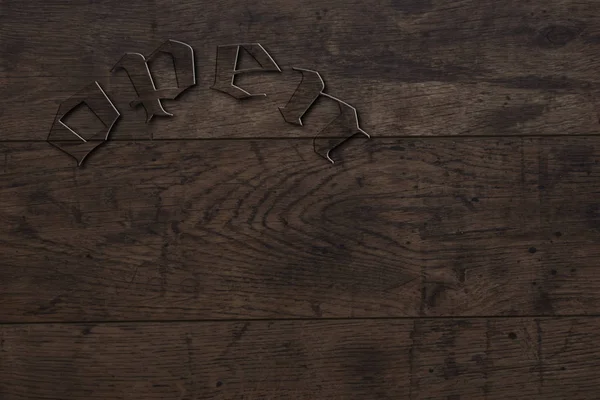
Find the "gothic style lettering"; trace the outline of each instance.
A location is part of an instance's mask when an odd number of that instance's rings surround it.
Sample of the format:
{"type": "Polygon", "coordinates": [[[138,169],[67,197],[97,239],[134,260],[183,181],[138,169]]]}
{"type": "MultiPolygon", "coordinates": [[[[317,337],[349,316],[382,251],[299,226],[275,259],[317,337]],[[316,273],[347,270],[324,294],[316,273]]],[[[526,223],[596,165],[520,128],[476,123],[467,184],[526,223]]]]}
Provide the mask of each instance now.
{"type": "Polygon", "coordinates": [[[300,83],[285,107],[278,107],[285,121],[289,123],[301,126],[303,125],[302,118],[322,93],[325,88],[325,84],[319,73],[311,70],[293,67],[293,70],[298,71],[303,75],[300,83]]]}
{"type": "Polygon", "coordinates": [[[186,90],[196,84],[194,52],[190,45],[174,40],[168,40],[157,49],[147,58],[138,53],[126,53],[113,68],[112,71],[119,69],[124,69],[127,73],[136,91],[138,98],[134,100],[129,104],[133,107],[143,105],[147,114],[147,123],[155,116],[174,116],[165,110],[161,102],[162,99],[175,99],[186,90]],[[173,57],[176,77],[177,79],[177,87],[157,89],[148,66],[148,62],[153,60],[160,53],[165,53],[169,54],[173,57]]]}
{"type": "MultiPolygon", "coordinates": [[[[188,44],[174,40],[167,40],[147,58],[139,53],[126,53],[111,70],[125,69],[138,97],[130,102],[131,107],[143,105],[146,111],[148,123],[154,116],[174,116],[163,108],[161,100],[168,99],[175,99],[186,90],[196,84],[194,51],[188,44]],[[167,53],[173,58],[177,86],[157,89],[148,64],[160,53],[167,53]]],[[[61,104],[50,132],[47,141],[61,150],[75,158],[80,167],[88,154],[108,139],[111,129],[121,115],[98,82],[94,82],[71,98],[61,104]],[[82,104],[86,104],[104,126],[100,131],[85,138],[65,123],[63,119],[82,104]]],[[[340,113],[318,133],[313,141],[314,151],[332,163],[331,152],[356,134],[361,134],[370,137],[360,126],[356,109],[349,104],[324,92],[325,84],[320,74],[316,71],[300,68],[292,68],[302,74],[302,79],[287,104],[279,109],[285,121],[291,124],[303,126],[302,119],[320,96],[336,102],[340,113]]],[[[234,84],[236,76],[243,73],[262,72],[281,72],[280,68],[266,50],[258,43],[217,46],[215,83],[211,88],[230,95],[237,99],[244,99],[256,96],[266,96],[266,94],[252,94],[234,84]],[[259,65],[255,68],[238,69],[241,50],[247,52],[259,65]]]]}
{"type": "Polygon", "coordinates": [[[351,137],[360,133],[370,138],[370,135],[360,128],[356,109],[347,103],[337,98],[323,92],[325,88],[325,84],[320,74],[316,71],[299,68],[292,69],[298,71],[302,74],[302,79],[298,87],[285,107],[280,107],[280,111],[287,122],[293,124],[303,126],[302,118],[320,96],[328,98],[334,101],[338,104],[341,113],[323,129],[319,133],[315,138],[313,143],[315,152],[332,163],[335,161],[330,157],[330,153],[351,137]],[[344,136],[340,138],[340,133],[344,136]]]}
{"type": "Polygon", "coordinates": [[[76,159],[79,167],[82,164],[85,158],[95,149],[106,141],[110,134],[112,128],[120,116],[119,112],[103,90],[98,82],[94,82],[64,102],[60,104],[57,114],[47,139],[48,142],[76,159]],[[89,108],[102,123],[104,128],[92,135],[85,138],[76,132],[63,122],[63,118],[70,112],[78,107],[82,103],[88,106],[89,108]]]}
{"type": "Polygon", "coordinates": [[[313,144],[315,152],[332,163],[335,161],[329,156],[331,152],[355,135],[360,133],[370,139],[370,135],[362,129],[359,125],[357,110],[346,102],[324,93],[322,95],[337,102],[340,109],[340,114],[322,130],[319,133],[313,140],[313,144]],[[344,137],[336,137],[341,131],[344,137]]]}
{"type": "Polygon", "coordinates": [[[281,72],[280,68],[266,50],[258,43],[252,43],[248,44],[239,44],[218,46],[217,50],[216,71],[214,85],[210,88],[223,92],[232,96],[237,99],[243,99],[256,96],[266,96],[266,94],[252,94],[245,90],[235,85],[235,79],[238,74],[254,72],[281,72]],[[248,52],[252,57],[260,66],[260,68],[237,69],[241,49],[248,52]]]}

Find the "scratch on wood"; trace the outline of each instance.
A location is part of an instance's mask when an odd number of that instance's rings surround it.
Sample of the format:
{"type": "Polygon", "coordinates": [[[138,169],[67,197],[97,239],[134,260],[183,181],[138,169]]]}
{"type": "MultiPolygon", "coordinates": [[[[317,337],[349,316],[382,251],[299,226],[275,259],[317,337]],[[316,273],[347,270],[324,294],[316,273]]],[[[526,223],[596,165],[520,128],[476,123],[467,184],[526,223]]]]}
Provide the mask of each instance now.
{"type": "Polygon", "coordinates": [[[571,339],[573,335],[574,324],[575,323],[571,322],[571,325],[564,342],[563,346],[555,352],[547,357],[545,358],[550,359],[551,359],[565,352],[569,348],[570,344],[570,339],[571,339]]]}
{"type": "Polygon", "coordinates": [[[303,155],[300,151],[298,147],[298,146],[293,145],[295,146],[293,147],[295,151],[301,160],[304,162],[306,161],[303,155]]]}
{"type": "Polygon", "coordinates": [[[260,151],[260,150],[255,141],[251,142],[251,148],[253,152],[254,152],[258,160],[261,165],[264,164],[264,159],[260,151]]]}
{"type": "Polygon", "coordinates": [[[185,397],[187,393],[187,390],[186,390],[184,385],[180,382],[176,382],[175,385],[179,391],[179,396],[178,400],[183,400],[185,397]]]}
{"type": "Polygon", "coordinates": [[[538,157],[538,174],[539,178],[538,182],[539,216],[539,222],[541,226],[543,223],[542,219],[545,209],[547,196],[546,191],[548,188],[549,180],[549,176],[548,155],[545,149],[538,149],[539,152],[538,157]]]}
{"type": "Polygon", "coordinates": [[[541,394],[542,392],[544,381],[544,362],[543,357],[542,334],[542,330],[541,325],[539,320],[536,320],[537,334],[537,342],[538,364],[538,372],[539,380],[538,393],[541,394]]]}
{"type": "Polygon", "coordinates": [[[486,322],[486,346],[485,353],[486,357],[484,367],[484,376],[485,380],[483,388],[484,392],[484,399],[487,400],[490,389],[489,372],[489,368],[492,362],[491,353],[491,348],[492,322],[489,318],[486,322]]]}
{"type": "Polygon", "coordinates": [[[189,332],[187,332],[185,338],[187,354],[187,368],[188,378],[191,380],[193,393],[198,393],[197,388],[196,381],[193,370],[194,366],[194,354],[193,349],[192,334],[189,332]]]}
{"type": "Polygon", "coordinates": [[[415,370],[415,351],[417,331],[417,319],[413,319],[413,326],[410,335],[411,340],[412,340],[409,351],[409,369],[410,367],[409,375],[410,379],[409,380],[409,400],[413,400],[413,387],[416,382],[414,378],[415,370]]]}
{"type": "Polygon", "coordinates": [[[247,332],[249,326],[249,322],[246,322],[239,331],[233,333],[233,339],[231,343],[230,342],[230,347],[232,346],[240,340],[243,335],[247,332]]]}

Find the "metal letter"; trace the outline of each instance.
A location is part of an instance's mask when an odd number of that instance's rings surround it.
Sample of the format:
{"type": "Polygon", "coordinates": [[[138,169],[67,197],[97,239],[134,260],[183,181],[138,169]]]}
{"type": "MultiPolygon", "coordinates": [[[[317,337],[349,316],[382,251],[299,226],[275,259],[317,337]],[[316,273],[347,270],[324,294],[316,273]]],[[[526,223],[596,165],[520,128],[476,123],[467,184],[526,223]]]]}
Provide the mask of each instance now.
{"type": "Polygon", "coordinates": [[[175,99],[186,90],[196,84],[194,53],[192,47],[185,43],[174,40],[168,40],[157,49],[147,58],[138,53],[126,53],[113,68],[112,71],[122,68],[125,69],[139,97],[130,103],[131,107],[143,105],[147,114],[147,123],[151,120],[153,116],[174,116],[163,108],[161,99],[175,99]],[[148,64],[149,60],[151,62],[160,52],[169,54],[173,57],[176,77],[177,79],[177,87],[169,88],[157,89],[154,83],[148,64]]]}
{"type": "Polygon", "coordinates": [[[57,114],[48,136],[47,141],[62,151],[76,159],[78,166],[81,166],[85,158],[96,148],[105,142],[108,138],[112,128],[120,116],[119,112],[103,90],[98,82],[94,82],[64,102],[60,104],[57,114]],[[65,124],[62,120],[70,111],[74,109],[84,102],[103,124],[105,128],[88,138],[83,137],[65,124]]]}
{"type": "Polygon", "coordinates": [[[335,161],[329,156],[331,152],[353,136],[360,133],[370,139],[370,135],[359,126],[357,111],[355,108],[339,99],[324,93],[321,94],[339,103],[340,113],[335,119],[317,134],[313,141],[314,151],[318,154],[332,163],[335,161]],[[341,138],[335,137],[335,133],[341,129],[346,131],[345,136],[341,138]]]}
{"type": "Polygon", "coordinates": [[[317,71],[299,68],[292,68],[302,74],[302,79],[298,87],[285,107],[278,108],[286,122],[297,125],[303,126],[302,118],[320,96],[329,98],[337,102],[340,109],[340,114],[324,128],[317,135],[314,139],[313,144],[315,152],[332,163],[335,161],[329,156],[332,151],[353,136],[360,133],[370,138],[370,135],[360,128],[356,109],[347,103],[337,98],[323,92],[325,88],[325,84],[321,76],[317,71]],[[335,135],[340,128],[346,131],[341,139],[339,134],[335,135]]]}
{"type": "Polygon", "coordinates": [[[240,44],[217,46],[217,54],[215,80],[214,84],[211,88],[230,95],[237,99],[243,99],[256,96],[266,96],[266,94],[252,94],[241,88],[235,85],[235,79],[238,74],[254,72],[281,72],[280,68],[260,43],[251,43],[247,44],[240,44]],[[253,68],[238,70],[237,66],[239,58],[240,49],[247,51],[260,66],[260,68],[253,68]]]}
{"type": "Polygon", "coordinates": [[[293,70],[298,71],[302,74],[302,79],[296,90],[285,107],[278,107],[286,122],[293,124],[302,126],[303,124],[301,119],[306,113],[322,93],[325,88],[325,83],[318,72],[306,69],[298,68],[292,68],[293,70]]]}

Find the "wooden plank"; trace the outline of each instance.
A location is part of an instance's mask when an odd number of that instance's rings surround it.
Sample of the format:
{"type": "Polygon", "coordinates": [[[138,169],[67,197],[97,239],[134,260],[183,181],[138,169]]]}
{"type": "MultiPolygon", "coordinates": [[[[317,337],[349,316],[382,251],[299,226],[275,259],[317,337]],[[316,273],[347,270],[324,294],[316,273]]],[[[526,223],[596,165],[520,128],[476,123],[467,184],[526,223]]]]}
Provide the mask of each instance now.
{"type": "Polygon", "coordinates": [[[0,321],[51,321],[234,318],[347,317],[413,316],[562,315],[596,314],[600,306],[600,280],[596,260],[600,253],[598,214],[599,138],[533,139],[389,139],[355,140],[333,155],[339,162],[332,166],[313,152],[310,140],[111,142],[91,155],[84,168],[76,168],[70,158],[46,144],[3,143],[0,212],[0,321]]]}
{"type": "Polygon", "coordinates": [[[34,1],[3,0],[0,4],[0,43],[2,47],[2,58],[0,58],[0,77],[61,77],[66,78],[70,76],[92,77],[103,74],[114,65],[124,53],[133,51],[143,53],[150,51],[164,39],[156,37],[157,8],[147,2],[140,1],[122,2],[117,1],[93,2],[85,0],[66,1],[62,0],[34,1]]]}
{"type": "MultiPolygon", "coordinates": [[[[422,136],[451,136],[598,135],[600,131],[598,120],[599,103],[596,99],[596,89],[586,91],[572,88],[553,89],[543,85],[536,88],[508,87],[501,83],[470,82],[438,82],[408,83],[397,81],[363,79],[360,86],[348,83],[355,78],[337,78],[334,74],[328,91],[356,107],[359,113],[361,127],[375,137],[422,136]]],[[[196,87],[190,89],[177,100],[164,102],[166,109],[175,116],[167,118],[156,118],[147,124],[143,106],[132,110],[128,105],[136,96],[128,79],[120,74],[99,80],[122,115],[111,135],[112,140],[149,139],[262,138],[313,138],[337,115],[338,110],[333,101],[319,101],[305,120],[305,126],[299,127],[285,122],[278,108],[286,105],[300,80],[300,76],[293,71],[286,70],[281,76],[259,77],[244,80],[246,89],[256,92],[265,91],[269,95],[265,98],[240,101],[222,93],[210,89],[211,76],[204,76],[196,87]]],[[[1,140],[46,140],[59,105],[94,80],[92,79],[45,78],[41,79],[0,79],[0,91],[8,95],[0,100],[1,140]]],[[[95,120],[82,118],[85,123],[95,120]]]]}
{"type": "MultiPolygon", "coordinates": [[[[255,2],[251,6],[232,0],[212,2],[156,0],[151,5],[141,1],[110,1],[100,2],[52,0],[39,4],[12,0],[0,4],[0,41],[6,49],[0,62],[0,140],[45,140],[59,104],[95,79],[105,86],[124,115],[114,138],[197,138],[312,137],[323,127],[323,119],[309,120],[304,129],[284,123],[277,108],[286,104],[300,78],[292,66],[319,70],[327,83],[326,91],[357,107],[364,129],[375,136],[524,135],[597,135],[600,86],[597,55],[600,26],[597,1],[460,1],[449,5],[443,0],[427,1],[402,0],[373,4],[366,2],[333,2],[324,7],[320,1],[288,2],[255,2]],[[187,42],[196,50],[198,86],[166,106],[176,117],[159,119],[146,126],[142,109],[128,110],[133,94],[123,72],[110,73],[110,69],[125,52],[137,52],[148,55],[167,38],[187,42]],[[240,78],[245,88],[268,92],[269,98],[242,102],[209,89],[214,80],[217,45],[261,41],[285,72],[240,78]]],[[[157,75],[168,74],[165,65],[152,71],[157,75]]],[[[324,106],[323,116],[330,116],[332,110],[324,106]]]]}
{"type": "Polygon", "coordinates": [[[0,6],[0,37],[7,51],[0,68],[1,76],[86,76],[116,62],[125,51],[135,51],[146,55],[163,40],[174,39],[188,43],[196,49],[201,68],[215,63],[202,63],[207,59],[214,60],[216,45],[262,41],[282,65],[297,66],[307,63],[324,72],[337,71],[346,75],[404,81],[444,81],[476,77],[502,80],[524,78],[527,85],[543,84],[545,79],[568,77],[560,86],[599,81],[594,76],[599,61],[595,58],[600,30],[597,2],[593,0],[505,1],[457,1],[450,5],[442,0],[427,1],[403,0],[386,2],[334,1],[325,6],[319,0],[306,0],[300,3],[272,0],[247,4],[229,0],[215,2],[184,0],[174,3],[168,0],[120,2],[116,0],[91,3],[86,0],[55,0],[22,2],[17,0],[4,0],[0,6]]]}
{"type": "MultiPolygon", "coordinates": [[[[46,140],[60,104],[97,79],[121,114],[120,118],[111,132],[111,140],[175,139],[300,137],[312,138],[339,114],[339,109],[335,102],[327,99],[319,100],[303,128],[288,123],[283,119],[278,107],[284,107],[300,82],[300,75],[290,70],[280,76],[266,77],[257,76],[242,80],[246,89],[255,92],[268,91],[269,97],[240,101],[223,93],[210,89],[208,80],[204,80],[184,93],[175,101],[169,100],[164,101],[164,108],[175,115],[171,117],[155,118],[146,124],[146,113],[143,107],[131,108],[128,104],[138,96],[125,72],[98,78],[83,78],[70,80],[65,78],[18,78],[0,79],[0,90],[7,95],[0,103],[0,122],[2,126],[0,141],[12,141],[16,140],[39,141],[46,140]]],[[[165,68],[157,76],[167,86],[177,78],[165,68]]],[[[90,125],[97,119],[91,114],[74,115],[77,122],[90,125]]],[[[580,114],[573,119],[586,123],[580,119],[586,117],[580,114]]],[[[344,130],[340,130],[338,136],[347,134],[344,130]]],[[[158,64],[164,64],[166,60],[162,59],[158,64]]]]}
{"type": "Polygon", "coordinates": [[[599,331],[598,318],[534,319],[509,318],[491,319],[438,319],[315,321],[257,321],[223,322],[24,325],[1,325],[0,392],[4,400],[61,398],[78,399],[293,399],[431,399],[440,400],[521,398],[547,400],[595,400],[600,387],[600,376],[597,368],[599,331]]]}

